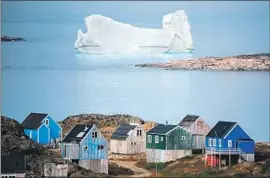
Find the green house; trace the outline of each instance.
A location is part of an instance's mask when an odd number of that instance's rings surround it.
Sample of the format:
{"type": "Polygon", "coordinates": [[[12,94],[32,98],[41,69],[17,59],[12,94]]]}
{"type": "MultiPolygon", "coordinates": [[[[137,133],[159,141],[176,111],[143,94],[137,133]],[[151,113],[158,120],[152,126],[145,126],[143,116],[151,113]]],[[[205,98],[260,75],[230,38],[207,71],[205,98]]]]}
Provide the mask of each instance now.
{"type": "Polygon", "coordinates": [[[178,125],[166,125],[160,124],[155,127],[147,132],[146,135],[146,154],[147,162],[167,162],[178,159],[187,155],[191,155],[192,153],[192,134],[183,128],[178,125]]]}

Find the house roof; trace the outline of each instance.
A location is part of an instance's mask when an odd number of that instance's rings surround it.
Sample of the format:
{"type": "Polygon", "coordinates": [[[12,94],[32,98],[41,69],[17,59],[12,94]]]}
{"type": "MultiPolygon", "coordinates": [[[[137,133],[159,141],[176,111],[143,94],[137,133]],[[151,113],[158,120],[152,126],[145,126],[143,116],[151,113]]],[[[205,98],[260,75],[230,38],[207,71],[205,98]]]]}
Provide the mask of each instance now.
{"type": "Polygon", "coordinates": [[[237,122],[221,121],[219,121],[210,131],[206,136],[209,137],[216,137],[221,138],[225,137],[228,132],[237,124],[237,122]]]}
{"type": "Polygon", "coordinates": [[[179,124],[179,126],[186,128],[190,128],[191,126],[200,116],[187,114],[182,120],[179,124]]]}
{"type": "Polygon", "coordinates": [[[171,130],[178,126],[179,125],[168,125],[160,124],[158,125],[147,132],[149,134],[165,134],[171,130]]]}
{"type": "Polygon", "coordinates": [[[125,140],[129,135],[130,131],[134,130],[137,126],[135,125],[125,124],[121,124],[116,130],[111,137],[111,139],[120,140],[125,140]]]}
{"type": "Polygon", "coordinates": [[[1,173],[7,173],[5,174],[16,173],[25,173],[25,162],[24,155],[11,155],[7,156],[1,156],[1,163],[2,161],[1,168],[1,173]]]}
{"type": "Polygon", "coordinates": [[[40,113],[30,113],[27,117],[22,123],[21,126],[22,124],[23,128],[28,129],[38,129],[42,123],[41,123],[44,118],[47,117],[48,114],[40,113]]]}
{"type": "Polygon", "coordinates": [[[73,128],[63,140],[63,142],[74,142],[78,143],[82,141],[89,131],[92,129],[93,125],[84,125],[78,124],[73,127],[73,128]]]}

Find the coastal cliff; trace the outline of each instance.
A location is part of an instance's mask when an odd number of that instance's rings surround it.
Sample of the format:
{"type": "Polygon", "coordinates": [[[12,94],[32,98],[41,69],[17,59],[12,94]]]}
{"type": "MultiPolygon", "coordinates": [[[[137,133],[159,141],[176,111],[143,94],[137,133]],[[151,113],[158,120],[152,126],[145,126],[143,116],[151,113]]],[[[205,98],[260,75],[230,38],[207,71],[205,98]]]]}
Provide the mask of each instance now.
{"type": "Polygon", "coordinates": [[[270,71],[270,53],[267,54],[263,53],[261,54],[247,55],[243,55],[228,57],[204,57],[196,59],[186,60],[173,60],[166,63],[150,63],[134,65],[137,67],[161,68],[163,68],[167,70],[189,70],[222,71],[270,71]]]}

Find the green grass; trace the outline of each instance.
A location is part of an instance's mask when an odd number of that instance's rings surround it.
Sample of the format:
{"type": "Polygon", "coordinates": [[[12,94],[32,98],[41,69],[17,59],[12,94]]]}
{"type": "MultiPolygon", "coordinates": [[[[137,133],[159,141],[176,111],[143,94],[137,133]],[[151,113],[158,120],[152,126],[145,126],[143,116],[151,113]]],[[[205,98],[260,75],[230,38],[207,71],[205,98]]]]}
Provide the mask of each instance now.
{"type": "Polygon", "coordinates": [[[267,160],[263,165],[261,169],[261,173],[264,174],[270,174],[270,160],[267,160]]]}

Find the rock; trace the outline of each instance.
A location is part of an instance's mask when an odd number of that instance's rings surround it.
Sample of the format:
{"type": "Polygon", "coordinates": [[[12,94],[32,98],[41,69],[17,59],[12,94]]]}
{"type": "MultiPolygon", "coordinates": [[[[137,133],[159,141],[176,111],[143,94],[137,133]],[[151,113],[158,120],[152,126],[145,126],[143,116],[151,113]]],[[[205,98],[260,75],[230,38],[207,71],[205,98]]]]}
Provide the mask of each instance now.
{"type": "Polygon", "coordinates": [[[186,60],[177,60],[171,61],[167,63],[142,64],[134,65],[137,67],[163,68],[167,70],[195,70],[218,71],[269,71],[270,69],[270,53],[266,54],[267,53],[263,53],[261,54],[247,55],[243,55],[228,57],[221,58],[217,57],[203,57],[198,59],[186,60]]]}
{"type": "Polygon", "coordinates": [[[1,39],[2,42],[6,42],[19,41],[26,41],[26,40],[20,37],[12,37],[5,36],[1,37],[1,39]]]}

